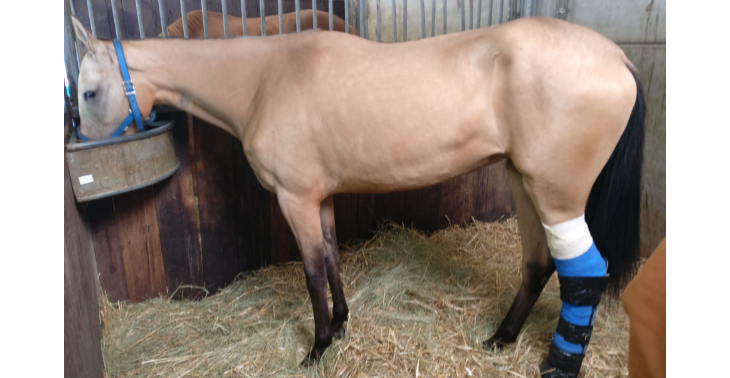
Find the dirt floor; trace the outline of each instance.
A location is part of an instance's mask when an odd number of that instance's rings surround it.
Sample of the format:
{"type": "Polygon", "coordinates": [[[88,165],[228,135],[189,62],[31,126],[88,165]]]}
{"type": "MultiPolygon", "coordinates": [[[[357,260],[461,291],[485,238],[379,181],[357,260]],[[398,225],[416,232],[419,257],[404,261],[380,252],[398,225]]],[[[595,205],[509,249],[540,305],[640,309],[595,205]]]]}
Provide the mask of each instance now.
{"type": "MultiPolygon", "coordinates": [[[[550,281],[527,321],[517,342],[496,353],[482,350],[480,343],[494,333],[518,290],[521,278],[521,248],[516,218],[499,222],[481,223],[439,231],[427,237],[422,233],[392,224],[384,227],[371,240],[357,245],[342,247],[342,277],[350,312],[346,338],[333,342],[318,366],[306,369],[298,366],[313,342],[313,319],[301,263],[291,263],[270,267],[242,277],[224,290],[200,301],[175,301],[160,298],[136,304],[102,302],[103,352],[107,377],[495,377],[539,377],[538,367],[546,357],[552,334],[559,318],[560,302],[556,274],[550,281]]],[[[627,377],[628,320],[619,303],[604,300],[599,309],[592,339],[583,366],[582,377],[627,377]]]]}

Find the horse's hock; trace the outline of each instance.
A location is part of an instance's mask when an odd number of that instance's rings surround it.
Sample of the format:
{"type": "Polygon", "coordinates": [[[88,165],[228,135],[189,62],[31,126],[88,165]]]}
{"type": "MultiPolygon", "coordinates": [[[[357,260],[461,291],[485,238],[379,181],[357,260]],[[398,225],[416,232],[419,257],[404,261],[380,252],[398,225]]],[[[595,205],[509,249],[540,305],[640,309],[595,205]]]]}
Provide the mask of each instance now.
{"type": "Polygon", "coordinates": [[[85,202],[124,193],[152,185],[167,178],[177,170],[180,164],[175,153],[172,131],[175,122],[169,121],[159,127],[149,131],[127,136],[94,141],[79,141],[74,134],[65,148],[65,152],[73,189],[77,202],[85,202]]]}

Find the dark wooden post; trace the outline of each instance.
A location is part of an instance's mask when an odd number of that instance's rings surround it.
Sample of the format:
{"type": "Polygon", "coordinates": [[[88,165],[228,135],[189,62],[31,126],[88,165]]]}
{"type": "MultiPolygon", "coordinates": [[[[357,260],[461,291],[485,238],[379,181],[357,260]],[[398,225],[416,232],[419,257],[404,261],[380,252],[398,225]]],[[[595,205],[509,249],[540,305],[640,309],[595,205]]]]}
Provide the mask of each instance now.
{"type": "MultiPolygon", "coordinates": [[[[73,195],[68,168],[64,158],[64,377],[103,377],[103,361],[101,351],[101,339],[102,331],[99,315],[99,291],[95,274],[95,265],[90,234],[73,195]]],[[[70,127],[66,116],[65,136],[70,127]]]]}

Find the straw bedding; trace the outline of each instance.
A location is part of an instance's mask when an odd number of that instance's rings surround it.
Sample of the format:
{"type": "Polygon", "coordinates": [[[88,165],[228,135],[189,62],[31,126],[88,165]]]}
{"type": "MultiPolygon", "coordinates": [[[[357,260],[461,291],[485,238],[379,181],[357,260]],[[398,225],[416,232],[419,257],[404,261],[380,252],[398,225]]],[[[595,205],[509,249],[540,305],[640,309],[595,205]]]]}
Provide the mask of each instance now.
{"type": "MultiPolygon", "coordinates": [[[[103,352],[107,377],[508,377],[539,377],[538,367],[546,356],[559,315],[560,305],[557,277],[553,276],[529,317],[517,342],[498,352],[482,350],[480,343],[495,332],[515,295],[521,282],[521,247],[516,218],[492,223],[477,222],[467,227],[455,226],[429,235],[393,224],[384,225],[372,239],[360,244],[341,247],[343,283],[350,311],[346,338],[333,342],[318,366],[307,369],[298,367],[313,342],[313,319],[301,262],[269,267],[239,278],[224,290],[199,301],[178,301],[159,298],[136,304],[110,302],[102,298],[103,352]]],[[[618,303],[604,300],[599,309],[593,336],[583,366],[582,377],[627,377],[628,319],[618,303]]]]}

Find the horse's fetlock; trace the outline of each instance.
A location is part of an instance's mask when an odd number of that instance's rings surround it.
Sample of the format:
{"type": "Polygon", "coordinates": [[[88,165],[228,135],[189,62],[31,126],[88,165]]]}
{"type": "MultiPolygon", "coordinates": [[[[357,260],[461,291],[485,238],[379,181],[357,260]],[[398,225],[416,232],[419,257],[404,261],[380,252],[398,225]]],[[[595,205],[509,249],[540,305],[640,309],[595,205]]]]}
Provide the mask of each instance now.
{"type": "Polygon", "coordinates": [[[321,349],[325,349],[332,343],[333,333],[331,327],[325,327],[325,329],[318,331],[315,336],[315,348],[321,349]]]}
{"type": "Polygon", "coordinates": [[[340,321],[344,322],[348,319],[349,311],[348,307],[345,305],[340,305],[336,306],[333,306],[333,320],[336,321],[340,321]]]}

